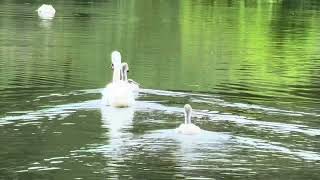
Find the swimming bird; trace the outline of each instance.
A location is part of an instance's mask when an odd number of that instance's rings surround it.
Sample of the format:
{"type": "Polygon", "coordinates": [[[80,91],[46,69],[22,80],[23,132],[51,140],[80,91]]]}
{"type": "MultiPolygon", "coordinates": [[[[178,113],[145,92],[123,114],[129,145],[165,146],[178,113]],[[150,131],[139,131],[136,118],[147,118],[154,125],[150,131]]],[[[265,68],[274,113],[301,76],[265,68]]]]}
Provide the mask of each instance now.
{"type": "Polygon", "coordinates": [[[192,107],[188,104],[187,103],[184,107],[185,111],[185,120],[183,124],[181,124],[177,129],[176,127],[176,131],[177,133],[186,134],[197,134],[201,132],[201,129],[197,126],[192,123],[191,120],[192,107]]]}
{"type": "Polygon", "coordinates": [[[38,16],[42,19],[53,19],[53,18],[55,15],[56,11],[53,7],[52,5],[43,4],[43,5],[39,7],[36,11],[38,12],[38,16]]]}
{"type": "Polygon", "coordinates": [[[109,105],[115,107],[128,107],[133,105],[135,101],[134,96],[133,90],[129,83],[125,82],[126,81],[121,80],[121,74],[124,74],[121,62],[121,56],[120,52],[116,51],[115,51],[111,54],[113,69],[113,77],[112,82],[108,84],[102,92],[102,103],[106,105],[109,105]]]}

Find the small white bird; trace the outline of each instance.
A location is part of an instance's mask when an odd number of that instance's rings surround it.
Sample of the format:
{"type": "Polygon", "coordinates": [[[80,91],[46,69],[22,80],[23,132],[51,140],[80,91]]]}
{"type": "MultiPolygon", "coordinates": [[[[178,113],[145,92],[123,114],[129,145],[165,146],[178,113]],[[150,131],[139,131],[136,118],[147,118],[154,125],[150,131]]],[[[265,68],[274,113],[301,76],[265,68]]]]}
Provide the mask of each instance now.
{"type": "Polygon", "coordinates": [[[56,11],[53,7],[52,5],[43,4],[43,5],[39,7],[36,11],[38,12],[38,16],[42,19],[46,19],[46,20],[50,19],[54,19],[53,18],[55,15],[56,11]]]}
{"type": "Polygon", "coordinates": [[[201,129],[197,126],[193,124],[192,125],[191,119],[192,107],[188,104],[187,103],[184,107],[185,111],[185,122],[182,124],[177,128],[176,127],[176,132],[178,133],[190,135],[191,134],[197,134],[201,132],[201,129]]]}
{"type": "Polygon", "coordinates": [[[123,70],[121,62],[121,55],[118,51],[114,51],[111,55],[113,68],[113,78],[112,82],[108,84],[104,90],[102,92],[102,103],[106,105],[110,105],[114,107],[128,107],[133,105],[135,101],[134,96],[133,90],[129,83],[122,80],[121,79],[121,74],[127,74],[123,72],[123,70]]]}

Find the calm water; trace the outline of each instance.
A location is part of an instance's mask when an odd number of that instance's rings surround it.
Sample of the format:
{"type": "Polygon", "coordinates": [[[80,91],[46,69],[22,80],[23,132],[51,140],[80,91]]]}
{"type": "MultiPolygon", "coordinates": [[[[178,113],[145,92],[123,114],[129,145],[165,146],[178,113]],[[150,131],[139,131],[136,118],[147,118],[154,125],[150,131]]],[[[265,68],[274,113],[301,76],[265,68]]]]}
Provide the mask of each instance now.
{"type": "Polygon", "coordinates": [[[58,13],[53,21],[40,21],[35,11],[41,1],[25,0],[1,0],[0,8],[0,179],[193,179],[319,179],[320,165],[320,4],[317,0],[254,0],[250,1],[222,0],[182,1],[152,1],[148,0],[114,1],[54,0],[54,6],[58,13]],[[140,83],[143,88],[135,107],[122,109],[100,106],[101,90],[111,80],[110,53],[117,48],[130,66],[130,77],[140,83]],[[173,131],[183,120],[183,106],[187,102],[194,107],[194,122],[204,130],[201,134],[193,136],[178,135],[173,131]]]}

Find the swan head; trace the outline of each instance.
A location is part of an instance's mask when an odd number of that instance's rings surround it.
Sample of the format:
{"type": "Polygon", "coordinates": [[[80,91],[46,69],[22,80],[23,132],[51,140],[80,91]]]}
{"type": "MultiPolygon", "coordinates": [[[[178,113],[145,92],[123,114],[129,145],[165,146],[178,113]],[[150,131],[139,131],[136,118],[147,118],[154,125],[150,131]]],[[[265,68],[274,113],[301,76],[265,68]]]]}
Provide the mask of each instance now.
{"type": "Polygon", "coordinates": [[[126,72],[129,72],[129,67],[127,63],[122,63],[122,70],[126,72]]]}
{"type": "Polygon", "coordinates": [[[185,113],[185,124],[191,124],[191,119],[192,107],[188,104],[187,103],[184,107],[185,113]]]}
{"type": "Polygon", "coordinates": [[[120,52],[117,51],[113,51],[111,55],[112,63],[112,68],[118,67],[116,68],[121,68],[121,56],[120,52]]]}

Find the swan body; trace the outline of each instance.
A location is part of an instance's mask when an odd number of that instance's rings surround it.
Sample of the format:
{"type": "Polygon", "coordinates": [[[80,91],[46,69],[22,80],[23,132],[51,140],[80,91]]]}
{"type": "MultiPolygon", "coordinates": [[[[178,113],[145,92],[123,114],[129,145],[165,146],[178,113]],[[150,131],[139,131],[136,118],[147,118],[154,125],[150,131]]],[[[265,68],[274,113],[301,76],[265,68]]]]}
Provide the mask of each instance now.
{"type": "Polygon", "coordinates": [[[197,134],[201,132],[201,129],[197,126],[191,122],[191,117],[192,109],[190,105],[188,104],[187,103],[184,107],[185,111],[185,122],[179,126],[176,130],[177,133],[184,134],[188,135],[197,134]]]}
{"type": "Polygon", "coordinates": [[[115,107],[128,107],[133,105],[135,101],[134,96],[133,90],[129,83],[120,79],[122,74],[127,74],[123,72],[123,70],[121,62],[121,56],[119,52],[118,51],[114,51],[111,56],[112,58],[112,64],[114,69],[113,72],[113,78],[112,82],[108,84],[104,90],[102,92],[103,97],[102,98],[102,103],[106,105],[109,105],[115,107]]]}
{"type": "Polygon", "coordinates": [[[56,11],[53,7],[52,5],[43,4],[43,5],[39,7],[36,11],[38,12],[38,16],[42,19],[53,19],[53,18],[55,15],[56,11]]]}
{"type": "Polygon", "coordinates": [[[106,105],[109,105],[115,107],[128,107],[133,105],[135,101],[133,92],[131,88],[127,83],[120,81],[115,83],[110,83],[108,84],[103,92],[103,102],[106,102],[106,105]]]}
{"type": "Polygon", "coordinates": [[[201,129],[197,126],[193,124],[182,124],[175,130],[179,133],[184,134],[196,134],[200,133],[201,129]]]}

